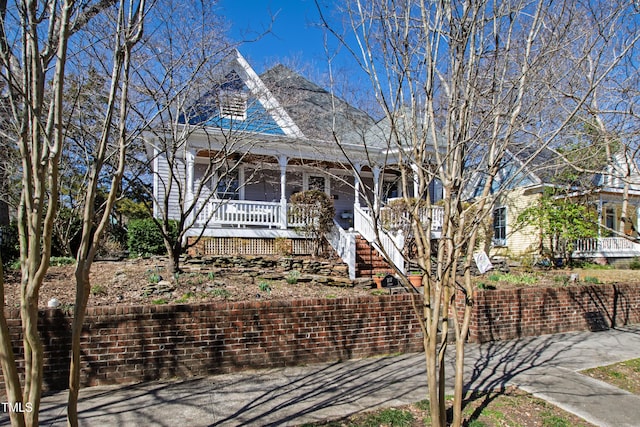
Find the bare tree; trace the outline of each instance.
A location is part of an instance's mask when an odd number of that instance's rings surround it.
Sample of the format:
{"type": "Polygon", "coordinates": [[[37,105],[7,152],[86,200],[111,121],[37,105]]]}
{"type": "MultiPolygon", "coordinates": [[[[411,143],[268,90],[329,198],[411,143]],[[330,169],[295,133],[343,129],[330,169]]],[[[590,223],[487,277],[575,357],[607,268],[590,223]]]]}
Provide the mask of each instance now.
{"type": "Polygon", "coordinates": [[[147,7],[144,0],[129,3],[128,0],[120,0],[118,7],[113,10],[113,14],[111,23],[114,37],[112,59],[113,63],[108,97],[100,137],[92,153],[92,160],[85,192],[80,244],[76,260],[75,276],[76,280],[76,295],[72,328],[72,345],[67,412],[69,426],[78,426],[77,406],[80,383],[80,341],[91,286],[89,276],[95,256],[100,246],[100,240],[110,220],[112,209],[116,202],[125,168],[125,159],[126,149],[131,139],[127,126],[127,117],[129,110],[129,90],[133,48],[141,40],[147,7]],[[111,180],[104,207],[95,225],[96,205],[103,169],[108,162],[112,165],[111,180]]]}
{"type": "Polygon", "coordinates": [[[0,36],[0,54],[3,70],[2,77],[7,88],[11,128],[8,134],[13,135],[20,152],[22,188],[18,214],[21,272],[21,311],[25,365],[23,387],[20,382],[4,314],[0,315],[1,344],[3,356],[2,365],[8,398],[11,403],[21,405],[26,411],[10,413],[12,425],[37,425],[43,377],[43,349],[38,332],[38,306],[39,292],[49,266],[54,222],[59,205],[60,185],[60,160],[65,147],[68,118],[65,114],[64,94],[72,36],[81,30],[96,16],[113,13],[116,17],[114,27],[115,43],[109,105],[103,118],[103,132],[93,154],[90,177],[91,184],[86,187],[81,249],[78,254],[76,268],[76,288],[78,292],[73,326],[70,407],[69,424],[77,425],[76,408],[80,332],[89,288],[88,274],[95,253],[96,241],[108,220],[108,212],[115,201],[124,157],[125,124],[128,66],[131,49],[140,35],[145,2],[77,2],[65,1],[22,1],[9,8],[6,1],[0,4],[1,29],[0,36]],[[120,115],[116,143],[117,170],[113,177],[105,211],[96,229],[92,231],[93,209],[98,177],[107,157],[114,153],[111,136],[116,112],[120,115]]]}
{"type": "MultiPolygon", "coordinates": [[[[223,191],[232,193],[233,177],[237,177],[240,159],[230,157],[238,151],[238,142],[228,134],[213,135],[207,132],[210,109],[219,102],[216,90],[226,84],[235,84],[225,75],[219,76],[216,71],[233,49],[224,34],[226,25],[215,13],[212,4],[198,3],[186,10],[181,2],[168,1],[165,6],[154,11],[154,31],[142,41],[141,52],[143,58],[135,74],[135,90],[138,101],[134,112],[142,122],[151,116],[155,118],[148,127],[146,134],[146,156],[138,159],[159,183],[154,194],[147,185],[148,197],[153,199],[154,211],[153,217],[162,235],[168,255],[168,269],[171,274],[180,271],[180,256],[198,240],[187,240],[187,233],[207,207],[206,202],[216,195],[216,189],[226,187],[223,191]],[[199,149],[209,159],[195,186],[189,187],[195,178],[192,174],[196,154],[189,142],[195,139],[204,140],[199,149]]],[[[144,175],[138,175],[138,179],[145,179],[144,175]]]]}
{"type": "MultiPolygon", "coordinates": [[[[559,143],[562,132],[589,101],[593,92],[637,43],[638,34],[622,34],[623,25],[635,26],[633,7],[625,2],[600,2],[595,6],[572,1],[549,2],[537,1],[380,1],[364,2],[357,0],[348,3],[346,10],[348,36],[327,24],[328,29],[350,50],[369,79],[385,116],[379,133],[386,141],[386,158],[382,167],[395,167],[400,173],[404,203],[409,212],[411,233],[416,248],[414,261],[424,273],[424,293],[417,292],[403,275],[403,284],[412,291],[415,311],[423,332],[428,386],[434,427],[447,425],[445,406],[445,357],[450,333],[455,335],[455,387],[452,425],[460,426],[462,422],[464,347],[474,302],[471,267],[484,222],[492,214],[496,201],[531,162],[525,160],[505,179],[500,179],[508,151],[517,155],[527,152],[532,159],[544,149],[559,143]],[[445,197],[441,202],[444,212],[442,232],[438,237],[431,234],[432,216],[421,214],[432,207],[430,184],[435,180],[440,181],[445,197]],[[585,87],[580,69],[590,60],[594,75],[585,87]],[[584,22],[592,23],[600,30],[591,32],[584,30],[584,22]],[[563,91],[580,82],[580,90],[563,91]],[[614,43],[621,48],[606,55],[614,43]]],[[[376,201],[369,200],[376,228],[385,233],[376,201]]],[[[362,142],[373,154],[374,147],[366,136],[362,142]]]]}

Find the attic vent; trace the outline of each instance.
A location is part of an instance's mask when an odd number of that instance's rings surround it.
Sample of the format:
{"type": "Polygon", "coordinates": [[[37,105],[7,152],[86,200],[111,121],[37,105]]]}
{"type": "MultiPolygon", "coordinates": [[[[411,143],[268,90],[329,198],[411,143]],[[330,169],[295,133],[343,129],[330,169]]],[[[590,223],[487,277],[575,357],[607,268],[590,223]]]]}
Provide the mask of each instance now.
{"type": "Polygon", "coordinates": [[[235,120],[246,120],[247,101],[247,97],[245,94],[237,92],[225,92],[220,95],[220,117],[235,120]]]}

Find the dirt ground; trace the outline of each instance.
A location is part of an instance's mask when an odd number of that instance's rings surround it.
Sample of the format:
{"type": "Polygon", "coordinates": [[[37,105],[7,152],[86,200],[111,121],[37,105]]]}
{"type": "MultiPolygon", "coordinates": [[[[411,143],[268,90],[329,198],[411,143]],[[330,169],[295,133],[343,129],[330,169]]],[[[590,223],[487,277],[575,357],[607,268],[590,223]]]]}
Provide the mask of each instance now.
{"type": "MultiPolygon", "coordinates": [[[[301,276],[296,283],[286,283],[286,272],[279,275],[268,269],[255,269],[251,271],[240,268],[217,268],[184,264],[185,272],[173,278],[165,272],[166,262],[163,258],[144,259],[138,258],[119,261],[101,261],[94,264],[91,275],[91,292],[89,306],[99,306],[119,304],[136,305],[141,304],[190,303],[214,301],[233,301],[266,299],[275,300],[318,297],[325,298],[370,295],[374,292],[369,281],[363,280],[356,286],[328,286],[313,278],[301,276]]],[[[477,288],[498,289],[508,287],[541,286],[561,287],[581,283],[640,283],[640,271],[611,269],[567,269],[543,271],[524,272],[513,270],[509,273],[489,272],[473,279],[477,288]],[[573,273],[577,274],[577,281],[570,281],[573,273]]],[[[44,308],[52,298],[57,299],[63,309],[71,307],[74,302],[75,284],[72,265],[50,267],[40,293],[39,305],[44,308]]],[[[5,304],[10,307],[18,307],[20,274],[18,270],[5,269],[5,304]]]]}
{"type": "MultiPolygon", "coordinates": [[[[220,269],[185,265],[185,272],[173,278],[166,273],[166,264],[164,259],[131,259],[120,261],[102,261],[94,263],[91,272],[91,294],[88,306],[100,306],[120,304],[135,305],[141,304],[192,303],[214,301],[233,301],[266,299],[277,300],[318,297],[329,298],[371,294],[371,290],[364,287],[328,286],[301,276],[297,283],[290,284],[285,280],[279,280],[274,271],[256,270],[250,273],[242,269],[220,269]]],[[[40,292],[39,307],[47,307],[47,303],[53,298],[58,300],[62,309],[69,308],[74,304],[75,292],[74,265],[51,266],[40,292]]],[[[19,307],[20,271],[8,269],[5,272],[5,305],[11,307],[19,307]]]]}

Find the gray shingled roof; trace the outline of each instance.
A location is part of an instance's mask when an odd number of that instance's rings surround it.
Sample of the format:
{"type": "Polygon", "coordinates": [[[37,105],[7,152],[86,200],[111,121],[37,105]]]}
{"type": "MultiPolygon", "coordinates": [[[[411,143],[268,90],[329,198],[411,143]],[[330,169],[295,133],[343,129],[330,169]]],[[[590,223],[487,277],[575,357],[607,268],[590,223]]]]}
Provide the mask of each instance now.
{"type": "Polygon", "coordinates": [[[366,129],[374,123],[373,119],[364,112],[352,106],[343,100],[334,96],[326,90],[283,65],[277,65],[259,76],[263,82],[301,130],[307,138],[329,141],[333,140],[333,130],[339,136],[344,135],[358,129],[366,129]]]}

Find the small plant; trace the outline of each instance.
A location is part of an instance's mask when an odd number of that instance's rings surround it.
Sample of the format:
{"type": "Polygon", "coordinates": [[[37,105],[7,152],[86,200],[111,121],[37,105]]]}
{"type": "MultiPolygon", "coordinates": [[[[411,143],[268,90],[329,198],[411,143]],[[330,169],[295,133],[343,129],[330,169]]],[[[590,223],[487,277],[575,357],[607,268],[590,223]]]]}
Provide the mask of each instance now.
{"type": "Polygon", "coordinates": [[[211,281],[215,279],[215,273],[211,271],[207,273],[207,279],[211,281]]]}
{"type": "Polygon", "coordinates": [[[101,295],[105,295],[107,294],[107,290],[104,286],[97,284],[93,286],[92,286],[90,291],[92,296],[93,295],[96,296],[101,295]]]}
{"type": "Polygon", "coordinates": [[[76,260],[72,257],[51,257],[50,261],[50,265],[53,266],[59,266],[70,265],[75,264],[76,260]]]}
{"type": "Polygon", "coordinates": [[[260,291],[263,292],[269,293],[271,292],[271,288],[270,283],[266,281],[261,281],[258,286],[260,291]]]}
{"type": "Polygon", "coordinates": [[[640,258],[636,257],[635,257],[630,261],[629,268],[632,270],[640,270],[640,258]]]}
{"type": "Polygon", "coordinates": [[[542,423],[543,427],[570,427],[571,423],[562,417],[548,413],[542,413],[542,423]]]}
{"type": "Polygon", "coordinates": [[[506,282],[512,284],[526,284],[528,285],[536,283],[537,279],[534,275],[526,274],[519,275],[508,273],[493,273],[488,276],[489,280],[497,282],[506,282]]]}
{"type": "Polygon", "coordinates": [[[496,288],[497,287],[493,285],[488,283],[483,282],[479,282],[477,285],[478,289],[483,290],[495,290],[496,288]]]}
{"type": "Polygon", "coordinates": [[[226,299],[230,297],[231,293],[227,290],[222,288],[215,288],[217,289],[213,289],[210,293],[213,297],[218,297],[226,299]]]}
{"type": "Polygon", "coordinates": [[[300,277],[300,272],[297,270],[290,270],[285,279],[288,284],[297,284],[300,277]]]}
{"type": "Polygon", "coordinates": [[[412,425],[414,418],[413,414],[409,411],[390,408],[371,415],[362,420],[362,425],[365,426],[408,426],[412,425]]]}
{"type": "Polygon", "coordinates": [[[560,285],[566,286],[568,285],[570,281],[570,277],[565,275],[555,275],[553,279],[555,283],[562,284],[560,285]]]}
{"type": "Polygon", "coordinates": [[[477,419],[472,419],[474,420],[469,421],[468,426],[469,427],[487,427],[487,424],[477,419]]]}
{"type": "Polygon", "coordinates": [[[376,277],[383,278],[389,273],[382,272],[378,272],[377,274],[376,272],[376,277]]]}
{"type": "Polygon", "coordinates": [[[168,304],[168,300],[165,298],[161,298],[153,300],[152,299],[152,304],[157,305],[163,305],[168,304]]]}
{"type": "Polygon", "coordinates": [[[154,284],[155,284],[159,283],[162,278],[161,277],[159,274],[154,272],[149,275],[148,278],[149,283],[154,284]]]}
{"type": "Polygon", "coordinates": [[[599,278],[591,276],[587,276],[584,278],[584,282],[586,283],[595,284],[600,284],[599,278]]]}
{"type": "Polygon", "coordinates": [[[381,289],[378,289],[371,291],[371,295],[376,296],[382,296],[387,294],[387,291],[381,289]]]}
{"type": "Polygon", "coordinates": [[[174,302],[179,303],[184,303],[188,302],[189,299],[195,297],[195,294],[192,292],[188,292],[174,302]]]}

